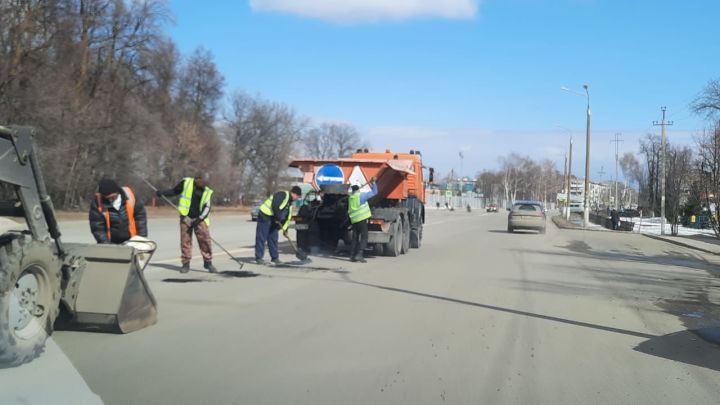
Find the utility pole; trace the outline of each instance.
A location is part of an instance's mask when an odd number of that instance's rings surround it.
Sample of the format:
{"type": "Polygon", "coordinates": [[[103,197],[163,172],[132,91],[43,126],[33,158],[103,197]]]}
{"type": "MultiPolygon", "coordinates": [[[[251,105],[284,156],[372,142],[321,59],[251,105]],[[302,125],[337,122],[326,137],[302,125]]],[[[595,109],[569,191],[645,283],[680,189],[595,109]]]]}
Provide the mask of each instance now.
{"type": "Polygon", "coordinates": [[[599,176],[598,190],[596,202],[596,208],[599,209],[600,205],[603,201],[604,195],[604,187],[602,182],[604,177],[604,173],[605,175],[606,173],[604,170],[604,166],[601,166],[601,170],[598,172],[599,176]]]}
{"type": "Polygon", "coordinates": [[[568,165],[567,188],[567,201],[566,220],[570,221],[571,203],[571,189],[572,167],[572,161],[573,143],[572,136],[570,137],[569,152],[568,165]]]}
{"type": "MultiPolygon", "coordinates": [[[[568,155],[569,154],[565,153],[564,160],[564,178],[563,187],[567,185],[568,173],[568,155]]],[[[566,200],[565,210],[569,209],[569,202],[570,201],[566,200]]]]}
{"type": "Polygon", "coordinates": [[[662,120],[659,124],[656,120],[652,124],[656,126],[661,126],[661,198],[661,235],[665,235],[665,222],[666,224],[665,205],[666,169],[666,126],[673,125],[673,121],[666,121],[666,106],[661,107],[662,115],[662,120]]]}
{"type": "Polygon", "coordinates": [[[614,198],[615,204],[615,209],[619,212],[618,187],[618,174],[619,152],[619,144],[624,141],[620,138],[621,134],[616,132],[614,140],[610,141],[615,143],[615,200],[614,198]]]}
{"type": "Polygon", "coordinates": [[[587,97],[587,112],[586,135],[586,157],[585,168],[584,199],[584,227],[587,228],[589,224],[589,204],[590,160],[591,131],[591,112],[589,91],[589,87],[586,83],[583,87],[585,89],[587,97]]]}

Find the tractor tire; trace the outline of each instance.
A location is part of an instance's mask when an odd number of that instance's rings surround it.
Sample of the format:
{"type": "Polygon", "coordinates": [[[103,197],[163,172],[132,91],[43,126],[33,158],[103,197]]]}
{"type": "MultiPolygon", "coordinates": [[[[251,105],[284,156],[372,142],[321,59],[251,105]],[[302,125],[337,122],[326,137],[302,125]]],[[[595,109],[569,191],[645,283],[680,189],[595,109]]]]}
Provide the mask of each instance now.
{"type": "Polygon", "coordinates": [[[411,229],[409,221],[407,217],[404,217],[402,223],[403,235],[402,244],[402,248],[401,253],[406,255],[409,251],[410,247],[411,229]]]}
{"type": "Polygon", "coordinates": [[[413,228],[410,233],[410,247],[413,248],[420,248],[422,243],[423,224],[420,222],[417,227],[418,228],[413,228]]]}
{"type": "Polygon", "coordinates": [[[22,235],[0,247],[0,368],[17,366],[30,361],[37,357],[44,349],[46,339],[52,334],[54,323],[58,315],[61,295],[61,268],[62,264],[50,243],[33,240],[29,235],[22,235]]]}
{"type": "Polygon", "coordinates": [[[380,243],[376,243],[375,245],[374,243],[374,249],[373,254],[376,256],[383,256],[385,253],[385,244],[380,243]]]}
{"type": "Polygon", "coordinates": [[[401,223],[399,219],[392,223],[390,234],[390,240],[385,246],[385,253],[387,256],[396,257],[400,255],[402,250],[403,233],[401,223]]]}

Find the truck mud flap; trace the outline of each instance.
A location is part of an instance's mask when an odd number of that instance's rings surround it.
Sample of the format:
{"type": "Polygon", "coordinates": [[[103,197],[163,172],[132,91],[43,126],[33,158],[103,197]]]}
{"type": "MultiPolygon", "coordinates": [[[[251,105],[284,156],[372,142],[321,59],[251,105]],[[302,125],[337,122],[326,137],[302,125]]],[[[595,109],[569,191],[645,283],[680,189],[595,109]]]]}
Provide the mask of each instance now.
{"type": "Polygon", "coordinates": [[[376,231],[369,231],[368,234],[368,243],[372,244],[373,243],[389,243],[390,241],[390,233],[388,232],[376,231]]]}
{"type": "Polygon", "coordinates": [[[81,264],[70,280],[62,301],[69,313],[59,318],[55,326],[58,330],[76,330],[115,333],[129,333],[157,323],[157,303],[143,274],[144,265],[140,263],[135,250],[128,246],[105,245],[65,244],[69,254],[78,258],[81,264]]]}

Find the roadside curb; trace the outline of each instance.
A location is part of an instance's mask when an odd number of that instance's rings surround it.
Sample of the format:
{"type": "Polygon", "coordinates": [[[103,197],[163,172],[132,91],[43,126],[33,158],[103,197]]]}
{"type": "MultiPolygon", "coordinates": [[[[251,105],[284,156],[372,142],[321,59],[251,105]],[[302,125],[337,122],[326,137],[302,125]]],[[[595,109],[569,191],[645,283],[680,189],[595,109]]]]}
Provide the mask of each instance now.
{"type": "Polygon", "coordinates": [[[720,256],[720,251],[714,251],[693,245],[692,244],[669,238],[650,234],[641,234],[648,238],[666,242],[672,244],[699,251],[710,254],[720,256]]]}

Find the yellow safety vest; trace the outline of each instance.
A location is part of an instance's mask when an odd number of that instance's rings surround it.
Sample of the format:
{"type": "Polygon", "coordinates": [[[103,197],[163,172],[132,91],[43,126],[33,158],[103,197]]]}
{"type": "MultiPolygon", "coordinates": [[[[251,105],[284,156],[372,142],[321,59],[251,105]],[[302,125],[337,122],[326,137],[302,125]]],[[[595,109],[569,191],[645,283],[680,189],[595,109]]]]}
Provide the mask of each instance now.
{"type": "Polygon", "coordinates": [[[350,218],[351,223],[354,224],[364,220],[368,219],[372,216],[369,204],[366,202],[362,204],[360,202],[360,192],[358,191],[351,194],[349,198],[348,210],[348,214],[350,218]]]}
{"type": "MultiPolygon", "coordinates": [[[[184,184],[182,192],[179,199],[178,210],[181,215],[186,216],[189,214],[194,188],[194,179],[189,177],[184,178],[184,184]]],[[[204,209],[204,208],[210,201],[213,191],[206,185],[201,199],[199,209],[201,213],[204,209]]],[[[205,219],[205,222],[209,227],[210,223],[209,217],[205,219]]]]}
{"type": "MultiPolygon", "coordinates": [[[[262,203],[259,209],[261,212],[269,217],[273,217],[274,215],[272,208],[274,193],[262,203]]],[[[285,196],[283,201],[280,205],[279,209],[282,210],[286,208],[290,200],[290,192],[285,191],[285,196]]],[[[288,230],[291,219],[291,210],[289,210],[288,215],[286,221],[282,225],[282,230],[288,230]]]]}

